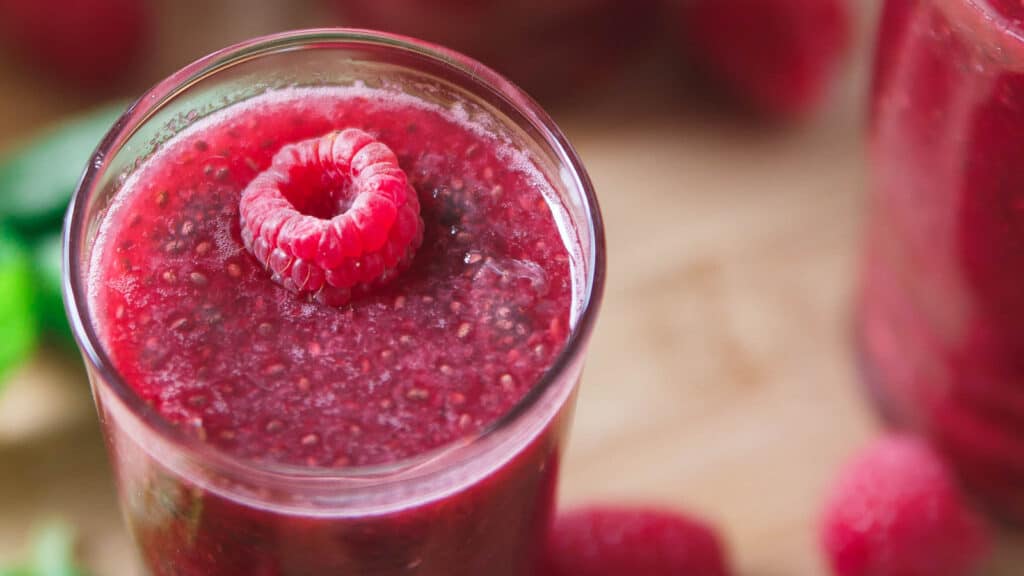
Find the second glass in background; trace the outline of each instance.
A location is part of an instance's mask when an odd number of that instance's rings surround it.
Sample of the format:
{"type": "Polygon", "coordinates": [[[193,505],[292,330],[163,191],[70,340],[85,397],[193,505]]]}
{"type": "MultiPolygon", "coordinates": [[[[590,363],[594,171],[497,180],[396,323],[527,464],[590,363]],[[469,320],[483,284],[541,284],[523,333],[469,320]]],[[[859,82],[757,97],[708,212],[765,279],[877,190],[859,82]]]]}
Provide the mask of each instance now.
{"type": "Polygon", "coordinates": [[[876,55],[870,126],[871,198],[859,308],[859,338],[867,381],[886,416],[894,423],[925,434],[948,459],[965,484],[996,514],[1024,525],[1024,39],[1024,4],[1009,0],[887,0],[876,55]]]}

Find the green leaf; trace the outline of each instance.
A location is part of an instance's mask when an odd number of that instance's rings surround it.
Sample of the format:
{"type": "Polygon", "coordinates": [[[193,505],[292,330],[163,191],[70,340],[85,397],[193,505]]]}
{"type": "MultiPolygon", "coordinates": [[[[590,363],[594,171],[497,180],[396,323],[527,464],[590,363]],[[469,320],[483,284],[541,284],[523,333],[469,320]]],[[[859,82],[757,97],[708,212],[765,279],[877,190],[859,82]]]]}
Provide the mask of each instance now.
{"type": "Polygon", "coordinates": [[[101,139],[124,110],[123,103],[106,107],[75,119],[32,140],[0,164],[0,219],[24,233],[33,234],[58,227],[73,192],[91,156],[101,139]]]}
{"type": "Polygon", "coordinates": [[[0,568],[0,576],[85,576],[85,572],[78,568],[75,563],[74,536],[72,531],[66,524],[59,522],[52,522],[43,526],[37,533],[34,539],[29,563],[11,567],[0,568]]]}
{"type": "Polygon", "coordinates": [[[26,359],[34,349],[38,336],[38,328],[35,313],[35,294],[32,267],[26,251],[19,239],[12,233],[0,227],[0,388],[11,370],[26,359]]]}
{"type": "Polygon", "coordinates": [[[63,303],[62,294],[62,252],[63,244],[60,232],[39,238],[33,247],[37,292],[37,300],[36,307],[38,320],[42,329],[62,344],[73,345],[74,341],[63,303]]]}
{"type": "Polygon", "coordinates": [[[32,566],[34,570],[34,576],[85,576],[75,565],[74,544],[74,537],[71,529],[62,523],[52,523],[43,527],[36,538],[33,551],[32,566]]]}

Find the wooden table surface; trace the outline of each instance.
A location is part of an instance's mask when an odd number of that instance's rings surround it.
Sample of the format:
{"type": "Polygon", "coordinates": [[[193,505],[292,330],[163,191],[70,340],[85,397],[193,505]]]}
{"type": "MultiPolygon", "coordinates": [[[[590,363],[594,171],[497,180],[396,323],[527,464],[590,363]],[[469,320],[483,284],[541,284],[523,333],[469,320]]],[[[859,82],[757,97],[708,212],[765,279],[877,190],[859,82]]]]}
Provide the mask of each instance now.
{"type": "MultiPolygon", "coordinates": [[[[878,428],[859,388],[853,353],[850,309],[865,184],[860,105],[866,69],[862,55],[826,110],[806,126],[785,130],[758,128],[687,98],[677,84],[653,74],[554,112],[581,153],[597,187],[608,229],[609,283],[592,345],[562,482],[563,503],[570,505],[603,501],[656,503],[700,513],[723,528],[739,576],[812,576],[826,573],[816,545],[814,522],[823,493],[839,464],[878,428]]],[[[70,520],[83,534],[83,553],[94,574],[118,576],[138,573],[114,500],[112,484],[89,393],[78,359],[48,350],[18,373],[0,400],[0,564],[24,547],[33,524],[54,516],[70,520]]],[[[25,77],[15,67],[0,61],[0,148],[84,104],[25,77]]],[[[1009,576],[1024,572],[1024,541],[1006,538],[987,574],[1009,576]]],[[[189,43],[190,57],[231,39],[210,34],[211,39],[189,43]]],[[[258,19],[237,31],[238,38],[258,32],[272,20],[258,19]]],[[[181,62],[167,59],[163,73],[181,62]]]]}

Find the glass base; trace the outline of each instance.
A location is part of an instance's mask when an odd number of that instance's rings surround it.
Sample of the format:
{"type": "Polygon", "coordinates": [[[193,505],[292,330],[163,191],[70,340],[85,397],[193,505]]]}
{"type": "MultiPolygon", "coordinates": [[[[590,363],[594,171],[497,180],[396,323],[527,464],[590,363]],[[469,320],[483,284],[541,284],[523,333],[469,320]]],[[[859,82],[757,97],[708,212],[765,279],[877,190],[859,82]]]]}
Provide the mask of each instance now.
{"type": "MultiPolygon", "coordinates": [[[[993,494],[981,487],[973,484],[969,479],[968,464],[945,451],[941,439],[928,431],[926,426],[913,425],[914,417],[899,409],[886,384],[883,371],[872,361],[864,336],[864,332],[858,321],[854,330],[854,351],[856,367],[859,377],[861,389],[883,427],[890,431],[917,435],[929,441],[946,460],[958,478],[967,495],[989,518],[997,523],[1000,528],[1024,535],[1024,512],[1016,502],[1007,502],[998,494],[993,494]]],[[[1024,484],[1020,488],[1020,494],[1024,495],[1024,484]]]]}

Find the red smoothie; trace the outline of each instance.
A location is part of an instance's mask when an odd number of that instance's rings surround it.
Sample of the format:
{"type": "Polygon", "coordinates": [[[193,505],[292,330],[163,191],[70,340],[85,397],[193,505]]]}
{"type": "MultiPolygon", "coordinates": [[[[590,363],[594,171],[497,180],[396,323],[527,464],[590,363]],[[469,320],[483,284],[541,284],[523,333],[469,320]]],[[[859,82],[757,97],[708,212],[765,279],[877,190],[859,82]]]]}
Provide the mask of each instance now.
{"type": "MultiPolygon", "coordinates": [[[[578,290],[578,244],[558,197],[529,154],[459,108],[448,110],[391,91],[340,87],[272,91],[214,113],[165,142],[127,178],[101,222],[93,252],[89,290],[96,329],[120,375],[159,415],[202,443],[246,462],[344,473],[356,467],[389,465],[428,455],[483,432],[517,405],[552,365],[567,339],[578,290]],[[240,194],[283,146],[348,128],[362,129],[393,150],[421,205],[422,242],[409,266],[387,285],[375,286],[340,307],[283,288],[246,248],[240,233],[240,194]]],[[[552,509],[563,414],[560,410],[545,433],[525,440],[519,453],[486,473],[483,479],[443,497],[399,510],[343,517],[268,509],[231,496],[229,489],[177,476],[155,466],[134,466],[146,448],[112,439],[128,519],[149,568],[157,575],[462,574],[529,575],[552,509]],[[145,475],[144,490],[125,489],[145,475]]],[[[330,218],[330,207],[301,206],[305,214],[330,218]]]]}
{"type": "Polygon", "coordinates": [[[876,59],[871,146],[873,189],[860,306],[861,343],[869,382],[887,416],[897,423],[923,432],[943,451],[966,484],[995,511],[1018,523],[1024,522],[1024,330],[1024,144],[1024,43],[1015,36],[1024,33],[1024,5],[1017,1],[923,0],[889,0],[886,5],[876,59]]]}

